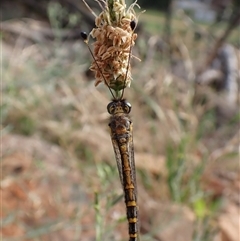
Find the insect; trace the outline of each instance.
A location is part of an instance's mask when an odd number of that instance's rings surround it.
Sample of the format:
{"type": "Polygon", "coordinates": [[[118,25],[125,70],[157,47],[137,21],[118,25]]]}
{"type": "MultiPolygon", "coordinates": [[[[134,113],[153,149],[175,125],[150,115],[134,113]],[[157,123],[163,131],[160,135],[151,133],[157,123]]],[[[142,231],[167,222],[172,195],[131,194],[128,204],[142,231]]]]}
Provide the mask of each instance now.
{"type": "Polygon", "coordinates": [[[109,114],[111,114],[110,122],[109,124],[112,142],[114,150],[119,173],[120,178],[123,188],[124,192],[128,223],[129,223],[129,241],[136,241],[138,233],[138,215],[137,198],[136,175],[135,168],[134,151],[133,140],[132,123],[128,115],[131,110],[131,104],[123,99],[115,100],[109,103],[107,107],[109,114]]]}
{"type": "MultiPolygon", "coordinates": [[[[131,110],[131,104],[124,99],[123,100],[124,88],[121,90],[121,94],[116,96],[113,93],[102,73],[102,76],[112,95],[113,99],[107,106],[108,113],[111,115],[109,125],[110,129],[110,133],[116,160],[120,179],[123,188],[125,200],[128,223],[129,231],[128,229],[129,237],[129,241],[138,241],[138,216],[137,195],[136,176],[134,155],[133,134],[133,126],[132,122],[129,117],[129,114],[131,110]]],[[[87,34],[82,31],[81,35],[88,47],[93,58],[101,73],[100,68],[88,44],[87,39],[87,34]]],[[[136,25],[135,21],[131,21],[130,25],[133,31],[135,29],[136,25]]],[[[129,69],[129,65],[131,52],[131,48],[130,50],[128,63],[128,67],[126,71],[126,76],[129,69]]],[[[124,87],[126,84],[124,82],[124,87]]]]}

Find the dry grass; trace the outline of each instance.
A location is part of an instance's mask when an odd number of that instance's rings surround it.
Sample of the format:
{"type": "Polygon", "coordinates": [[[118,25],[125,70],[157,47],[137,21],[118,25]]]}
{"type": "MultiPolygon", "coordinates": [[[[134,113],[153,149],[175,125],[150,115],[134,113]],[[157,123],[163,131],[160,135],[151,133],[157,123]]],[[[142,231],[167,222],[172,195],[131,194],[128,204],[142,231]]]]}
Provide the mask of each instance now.
{"type": "MultiPolygon", "coordinates": [[[[54,41],[43,44],[26,45],[20,35],[12,49],[3,42],[2,107],[3,157],[3,164],[9,170],[3,169],[2,183],[4,224],[2,234],[5,240],[57,240],[61,237],[66,240],[90,240],[95,238],[95,226],[103,240],[121,240],[127,234],[124,205],[117,200],[122,193],[116,169],[115,160],[107,125],[109,117],[105,109],[111,98],[108,90],[103,85],[95,88],[93,82],[85,78],[84,71],[90,66],[89,54],[84,44],[80,42],[72,43],[54,41]],[[41,147],[30,147],[37,140],[48,145],[41,147]],[[59,148],[60,156],[52,158],[51,154],[54,148],[59,148]],[[9,199],[19,201],[9,205],[9,199]],[[20,175],[16,173],[20,165],[20,175]],[[35,195],[36,199],[32,198],[31,194],[35,195]],[[21,157],[27,153],[28,157],[21,157]],[[56,163],[49,163],[55,159],[56,163]]],[[[194,84],[174,75],[168,70],[167,59],[161,61],[148,41],[146,56],[141,63],[134,63],[132,88],[126,90],[126,97],[132,105],[132,118],[134,125],[134,140],[138,180],[139,205],[142,225],[142,240],[176,240],[176,233],[182,232],[184,240],[213,240],[219,233],[228,232],[217,222],[221,215],[221,201],[230,199],[224,193],[231,192],[236,194],[235,187],[239,181],[239,177],[232,178],[234,185],[222,183],[223,178],[218,178],[218,171],[234,176],[238,167],[238,122],[233,118],[216,128],[214,106],[194,104],[195,90],[194,84]],[[154,54],[149,58],[150,53],[154,54]]],[[[203,59],[202,52],[195,53],[196,45],[188,32],[183,37],[178,33],[172,37],[181,51],[175,53],[191,71],[196,64],[192,57],[203,59]]],[[[204,41],[197,44],[206,49],[204,41]]]]}

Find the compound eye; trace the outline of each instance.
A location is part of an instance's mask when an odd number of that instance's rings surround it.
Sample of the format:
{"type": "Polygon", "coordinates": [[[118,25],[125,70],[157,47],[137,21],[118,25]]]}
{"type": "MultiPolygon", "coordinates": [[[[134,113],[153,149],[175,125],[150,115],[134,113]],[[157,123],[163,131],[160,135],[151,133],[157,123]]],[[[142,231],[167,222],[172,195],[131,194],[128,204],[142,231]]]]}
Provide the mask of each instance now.
{"type": "Polygon", "coordinates": [[[124,113],[129,114],[131,110],[131,105],[128,101],[124,100],[123,99],[122,105],[123,111],[124,109],[124,113]]]}
{"type": "Polygon", "coordinates": [[[108,113],[112,115],[115,111],[116,105],[115,107],[115,102],[111,102],[107,105],[107,109],[108,113]]]}

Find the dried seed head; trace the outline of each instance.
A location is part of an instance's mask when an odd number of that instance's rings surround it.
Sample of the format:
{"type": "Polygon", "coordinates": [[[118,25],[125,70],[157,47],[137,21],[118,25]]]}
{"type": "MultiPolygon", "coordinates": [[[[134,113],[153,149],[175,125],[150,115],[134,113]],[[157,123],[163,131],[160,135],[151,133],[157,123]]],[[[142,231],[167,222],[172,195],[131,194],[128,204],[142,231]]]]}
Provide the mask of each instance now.
{"type": "Polygon", "coordinates": [[[136,15],[133,9],[137,2],[133,3],[127,10],[126,7],[125,0],[109,0],[105,2],[104,10],[96,17],[95,22],[96,28],[93,29],[90,34],[95,39],[93,55],[94,53],[94,58],[97,62],[93,62],[90,69],[95,72],[95,77],[96,79],[95,86],[102,82],[106,82],[107,86],[116,91],[119,91],[130,85],[132,79],[131,74],[131,68],[129,64],[129,59],[131,56],[131,48],[135,43],[137,36],[137,34],[133,32],[136,26],[136,15]]]}

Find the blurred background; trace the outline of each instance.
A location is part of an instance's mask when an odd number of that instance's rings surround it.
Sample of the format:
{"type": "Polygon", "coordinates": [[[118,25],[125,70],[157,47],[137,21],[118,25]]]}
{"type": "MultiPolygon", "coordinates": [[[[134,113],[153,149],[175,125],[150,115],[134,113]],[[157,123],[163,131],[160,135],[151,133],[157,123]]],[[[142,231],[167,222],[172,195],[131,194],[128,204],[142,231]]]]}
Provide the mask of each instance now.
{"type": "MultiPolygon", "coordinates": [[[[76,241],[114,241],[127,240],[127,226],[124,201],[108,127],[109,117],[106,108],[112,97],[104,84],[94,87],[94,74],[88,70],[92,61],[90,53],[80,37],[81,31],[90,32],[94,25],[94,17],[81,0],[38,1],[30,0],[2,0],[1,5],[1,91],[1,125],[2,129],[1,146],[1,238],[6,241],[76,241]]],[[[162,1],[138,0],[141,9],[135,8],[139,16],[137,30],[138,38],[133,49],[132,68],[133,85],[125,91],[125,96],[132,105],[131,117],[134,128],[134,142],[137,173],[141,241],[239,241],[240,182],[239,171],[239,101],[240,65],[240,4],[238,0],[162,1]]],[[[88,0],[88,4],[98,15],[101,11],[97,2],[88,0]]],[[[125,0],[128,6],[133,2],[125,0]]]]}

